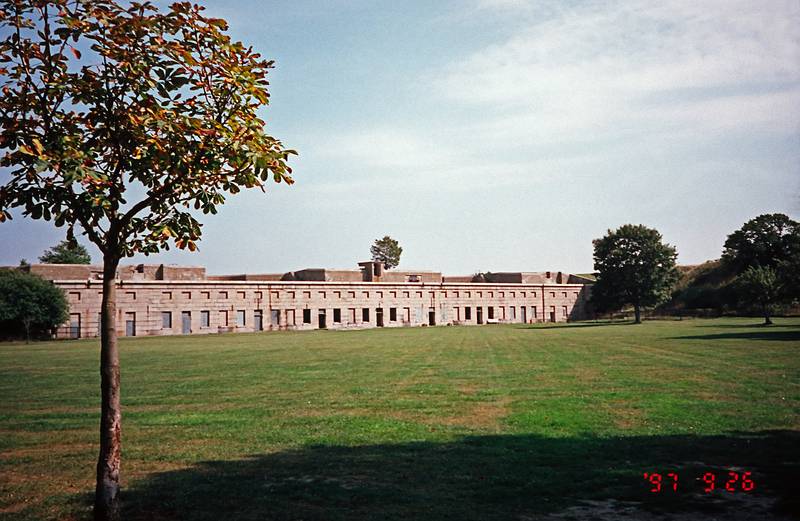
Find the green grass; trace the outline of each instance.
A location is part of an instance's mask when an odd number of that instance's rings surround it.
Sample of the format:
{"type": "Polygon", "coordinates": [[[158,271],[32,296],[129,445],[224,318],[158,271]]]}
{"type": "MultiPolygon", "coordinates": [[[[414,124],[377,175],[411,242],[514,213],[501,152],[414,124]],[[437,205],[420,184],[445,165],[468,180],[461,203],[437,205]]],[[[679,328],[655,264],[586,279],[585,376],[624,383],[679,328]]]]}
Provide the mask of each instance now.
{"type": "MultiPolygon", "coordinates": [[[[579,512],[579,505],[688,513],[759,510],[758,519],[775,510],[797,516],[796,478],[800,469],[800,319],[777,319],[774,328],[758,327],[758,318],[648,322],[642,325],[585,323],[572,325],[456,327],[122,339],[124,509],[126,519],[525,519],[548,514],[579,512]],[[710,469],[720,474],[733,466],[754,471],[758,488],[749,495],[718,492],[706,496],[692,479],[710,469]],[[678,494],[648,494],[641,474],[672,471],[682,475],[678,494]]],[[[0,519],[89,519],[98,433],[98,341],[0,345],[0,519]]]]}

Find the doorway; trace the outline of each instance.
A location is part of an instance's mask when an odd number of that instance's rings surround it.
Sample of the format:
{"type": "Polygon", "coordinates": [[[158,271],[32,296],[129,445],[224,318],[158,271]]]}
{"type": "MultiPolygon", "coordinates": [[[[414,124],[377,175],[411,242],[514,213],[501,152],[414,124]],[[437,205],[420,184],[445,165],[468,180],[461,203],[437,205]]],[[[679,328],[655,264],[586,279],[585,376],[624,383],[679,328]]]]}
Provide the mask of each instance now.
{"type": "Polygon", "coordinates": [[[125,330],[125,335],[131,337],[136,335],[136,330],[135,313],[131,312],[126,313],[125,330]]]}
{"type": "Polygon", "coordinates": [[[520,306],[520,318],[522,323],[527,323],[526,308],[525,306],[520,306]]]}
{"type": "Polygon", "coordinates": [[[326,312],[323,308],[318,311],[318,325],[319,329],[325,329],[327,328],[326,319],[326,312]]]}
{"type": "Polygon", "coordinates": [[[377,327],[384,327],[384,321],[383,308],[376,308],[376,317],[377,327]]]}
{"type": "Polygon", "coordinates": [[[479,324],[483,324],[483,309],[482,307],[478,307],[476,308],[477,318],[477,323],[479,324]]]}
{"type": "Polygon", "coordinates": [[[191,312],[187,311],[183,311],[181,315],[182,317],[182,334],[191,334],[191,312]]]}
{"type": "Polygon", "coordinates": [[[436,324],[435,315],[435,311],[434,309],[430,309],[428,315],[428,325],[431,326],[435,326],[436,324]]]}

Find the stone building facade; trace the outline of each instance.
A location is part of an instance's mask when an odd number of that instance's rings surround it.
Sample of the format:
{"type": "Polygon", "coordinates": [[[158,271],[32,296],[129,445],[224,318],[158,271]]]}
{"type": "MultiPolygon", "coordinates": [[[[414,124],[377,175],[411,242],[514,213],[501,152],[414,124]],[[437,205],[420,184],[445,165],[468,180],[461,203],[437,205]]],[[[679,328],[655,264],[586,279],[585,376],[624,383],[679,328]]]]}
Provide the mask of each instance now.
{"type": "MultiPolygon", "coordinates": [[[[493,273],[464,277],[448,277],[436,272],[388,271],[380,263],[366,262],[352,270],[309,269],[281,274],[244,274],[207,277],[204,268],[157,265],[122,266],[118,271],[118,330],[122,336],[197,334],[275,330],[347,329],[355,328],[550,322],[559,322],[591,318],[588,304],[591,288],[591,280],[558,272],[521,272],[493,273]]],[[[102,292],[101,269],[96,266],[57,265],[32,265],[29,270],[52,281],[66,292],[70,308],[70,320],[56,331],[59,338],[98,337],[102,292]]]]}

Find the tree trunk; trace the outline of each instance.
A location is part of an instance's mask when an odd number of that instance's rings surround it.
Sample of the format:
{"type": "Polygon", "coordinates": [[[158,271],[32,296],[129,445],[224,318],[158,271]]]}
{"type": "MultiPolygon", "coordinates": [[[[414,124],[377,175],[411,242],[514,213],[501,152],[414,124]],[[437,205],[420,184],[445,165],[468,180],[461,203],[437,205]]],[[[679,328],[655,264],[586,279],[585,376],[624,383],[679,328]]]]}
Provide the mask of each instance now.
{"type": "Polygon", "coordinates": [[[772,325],[773,323],[771,319],[770,315],[768,311],[766,311],[765,310],[764,315],[765,320],[764,325],[772,325]]]}
{"type": "Polygon", "coordinates": [[[96,489],[94,515],[95,521],[118,521],[120,517],[119,486],[121,451],[121,424],[119,356],[116,324],[117,320],[116,297],[116,274],[119,258],[107,255],[104,259],[103,284],[103,293],[101,313],[101,354],[100,358],[101,390],[100,450],[97,466],[96,489]]]}
{"type": "Polygon", "coordinates": [[[639,304],[635,304],[634,306],[635,318],[635,324],[641,324],[641,310],[639,304]]]}

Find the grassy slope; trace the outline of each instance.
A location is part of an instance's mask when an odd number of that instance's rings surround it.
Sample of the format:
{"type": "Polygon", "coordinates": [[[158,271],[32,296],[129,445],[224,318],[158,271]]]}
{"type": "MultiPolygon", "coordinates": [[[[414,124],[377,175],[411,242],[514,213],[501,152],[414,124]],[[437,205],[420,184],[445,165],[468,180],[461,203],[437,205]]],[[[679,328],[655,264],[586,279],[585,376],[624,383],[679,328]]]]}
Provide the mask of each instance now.
{"type": "MultiPolygon", "coordinates": [[[[215,519],[233,510],[232,519],[393,519],[418,518],[497,519],[557,511],[584,500],[614,498],[642,501],[649,510],[726,508],[726,498],[688,495],[657,502],[642,486],[641,472],[679,470],[687,478],[704,470],[738,466],[755,470],[760,494],[780,498],[779,507],[795,509],[786,488],[800,468],[800,319],[780,320],[773,329],[754,328],[755,318],[652,323],[642,325],[500,326],[122,339],[125,503],[128,519],[215,519]]],[[[0,519],[86,518],[96,449],[98,411],[97,341],[0,345],[0,519]]]]}

